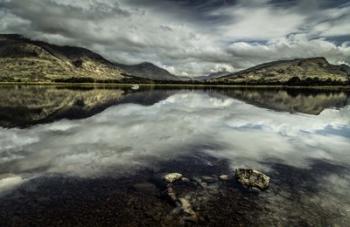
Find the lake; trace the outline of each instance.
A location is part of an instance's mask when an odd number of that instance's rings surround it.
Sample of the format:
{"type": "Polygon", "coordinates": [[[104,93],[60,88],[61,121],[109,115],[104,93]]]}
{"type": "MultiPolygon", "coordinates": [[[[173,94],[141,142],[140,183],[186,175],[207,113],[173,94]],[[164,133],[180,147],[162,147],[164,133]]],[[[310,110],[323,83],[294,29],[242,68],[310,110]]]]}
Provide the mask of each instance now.
{"type": "Polygon", "coordinates": [[[224,88],[195,88],[147,87],[134,90],[130,87],[74,86],[14,86],[0,86],[0,226],[238,226],[350,226],[350,90],[340,89],[224,88]],[[262,191],[242,187],[233,176],[236,168],[251,168],[261,171],[271,178],[269,189],[262,191]],[[172,188],[178,198],[185,198],[198,217],[195,221],[188,218],[188,214],[179,208],[178,204],[168,196],[169,185],[164,182],[163,176],[172,172],[181,173],[185,178],[173,184],[172,188]],[[228,180],[219,180],[220,175],[228,175],[228,180]]]}

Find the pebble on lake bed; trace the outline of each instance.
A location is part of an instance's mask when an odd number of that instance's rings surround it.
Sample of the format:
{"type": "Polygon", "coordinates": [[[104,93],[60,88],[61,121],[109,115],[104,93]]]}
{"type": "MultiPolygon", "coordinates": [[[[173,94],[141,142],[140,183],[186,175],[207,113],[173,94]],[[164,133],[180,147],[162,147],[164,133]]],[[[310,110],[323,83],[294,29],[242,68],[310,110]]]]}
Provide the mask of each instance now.
{"type": "Polygon", "coordinates": [[[175,202],[177,199],[176,194],[173,188],[172,187],[168,187],[167,189],[167,193],[168,195],[171,199],[171,200],[175,202]]]}
{"type": "Polygon", "coordinates": [[[269,187],[270,177],[269,177],[261,172],[253,169],[244,169],[240,168],[235,170],[235,176],[238,182],[244,186],[244,187],[251,188],[257,188],[261,190],[264,190],[268,188],[269,187]]]}
{"type": "Polygon", "coordinates": [[[164,180],[169,183],[172,183],[176,181],[181,179],[183,175],[179,173],[170,173],[168,174],[167,174],[164,176],[164,180]]]}
{"type": "Polygon", "coordinates": [[[185,177],[182,177],[181,180],[183,182],[188,182],[186,183],[190,182],[190,179],[185,177]]]}
{"type": "Polygon", "coordinates": [[[202,176],[201,180],[202,178],[202,182],[203,181],[207,183],[215,183],[217,181],[217,177],[209,176],[202,176]]]}

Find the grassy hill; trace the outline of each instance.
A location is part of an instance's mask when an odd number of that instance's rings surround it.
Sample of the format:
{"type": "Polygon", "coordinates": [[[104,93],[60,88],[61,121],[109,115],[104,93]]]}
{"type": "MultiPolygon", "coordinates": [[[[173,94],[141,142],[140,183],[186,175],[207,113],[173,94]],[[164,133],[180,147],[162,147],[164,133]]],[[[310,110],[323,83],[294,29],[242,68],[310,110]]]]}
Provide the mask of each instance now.
{"type": "Polygon", "coordinates": [[[276,84],[299,85],[331,85],[335,84],[340,85],[345,84],[349,84],[349,67],[345,65],[331,65],[324,57],[319,57],[317,58],[312,58],[300,59],[277,61],[263,64],[241,71],[210,80],[208,82],[216,83],[235,84],[276,84]]]}

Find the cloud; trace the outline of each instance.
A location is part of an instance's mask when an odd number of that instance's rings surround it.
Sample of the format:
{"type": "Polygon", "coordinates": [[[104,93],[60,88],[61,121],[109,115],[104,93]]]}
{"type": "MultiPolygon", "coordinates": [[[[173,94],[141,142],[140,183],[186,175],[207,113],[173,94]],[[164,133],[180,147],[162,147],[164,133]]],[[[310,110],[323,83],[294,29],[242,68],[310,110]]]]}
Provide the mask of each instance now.
{"type": "Polygon", "coordinates": [[[288,37],[269,41],[265,43],[237,42],[231,44],[228,48],[228,52],[229,52],[238,59],[238,65],[240,65],[248,67],[262,62],[283,59],[288,59],[299,58],[300,56],[307,57],[313,57],[324,56],[332,63],[337,64],[341,64],[350,62],[350,46],[347,42],[341,45],[337,45],[324,39],[309,39],[304,35],[293,35],[288,37]]]}
{"type": "Polygon", "coordinates": [[[260,40],[265,40],[283,37],[292,33],[298,32],[306,17],[305,15],[302,15],[293,10],[281,8],[275,8],[269,5],[265,6],[260,4],[259,4],[253,6],[244,4],[236,6],[232,8],[222,9],[214,13],[219,14],[224,14],[232,18],[231,20],[224,23],[220,26],[220,31],[224,31],[224,36],[228,39],[237,40],[237,39],[260,40]]]}
{"type": "Polygon", "coordinates": [[[329,4],[324,1],[229,1],[210,0],[196,1],[122,0],[118,1],[106,0],[85,1],[31,0],[0,0],[0,33],[20,33],[30,37],[56,43],[82,46],[98,52],[110,60],[125,63],[137,63],[145,61],[149,61],[172,70],[175,74],[194,76],[207,74],[218,68],[224,68],[233,71],[252,66],[257,63],[261,63],[269,59],[278,60],[278,55],[272,56],[261,48],[255,48],[259,56],[265,54],[265,58],[256,58],[250,55],[244,58],[246,49],[241,53],[235,45],[245,43],[249,46],[254,46],[258,43],[267,43],[269,47],[274,43],[283,41],[297,34],[303,36],[302,45],[308,49],[304,53],[297,48],[289,48],[290,56],[303,57],[313,56],[315,41],[323,42],[316,54],[331,55],[331,61],[343,62],[350,64],[348,51],[342,51],[347,48],[346,41],[339,43],[339,37],[349,41],[350,34],[348,33],[349,5],[340,3],[329,4]],[[329,51],[328,47],[333,45],[338,51],[329,51]],[[339,52],[340,56],[333,56],[339,52]]]}

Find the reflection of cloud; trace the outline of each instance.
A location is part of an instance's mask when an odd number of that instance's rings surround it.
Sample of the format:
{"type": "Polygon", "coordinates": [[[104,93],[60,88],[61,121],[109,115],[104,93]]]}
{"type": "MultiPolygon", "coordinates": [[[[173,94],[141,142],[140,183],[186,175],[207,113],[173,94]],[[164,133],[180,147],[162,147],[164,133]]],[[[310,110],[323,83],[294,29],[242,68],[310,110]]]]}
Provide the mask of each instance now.
{"type": "Polygon", "coordinates": [[[24,183],[24,179],[20,176],[12,175],[8,175],[10,176],[1,177],[0,175],[0,194],[10,190],[24,183]]]}
{"type": "Polygon", "coordinates": [[[323,159],[349,163],[349,158],[346,152],[350,144],[348,137],[342,136],[341,131],[350,121],[349,114],[350,110],[349,106],[339,110],[327,109],[317,116],[276,112],[256,107],[237,101],[223,97],[215,98],[203,93],[184,92],[172,96],[151,106],[144,106],[132,104],[123,104],[110,108],[99,114],[87,119],[71,121],[66,120],[45,125],[41,125],[28,129],[0,129],[0,173],[12,172],[17,174],[30,173],[59,173],[86,177],[109,173],[116,175],[125,171],[132,171],[144,166],[152,166],[163,160],[169,160],[190,152],[196,147],[215,156],[224,157],[231,161],[233,167],[241,165],[250,165],[257,166],[259,162],[268,159],[279,159],[290,165],[298,167],[308,167],[308,158],[323,159]],[[218,150],[211,150],[202,147],[212,147],[220,143],[218,150]],[[331,127],[340,133],[325,133],[331,127]]]}

